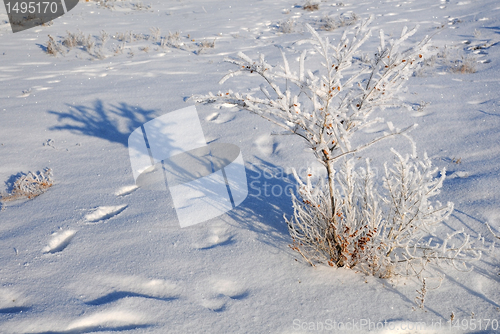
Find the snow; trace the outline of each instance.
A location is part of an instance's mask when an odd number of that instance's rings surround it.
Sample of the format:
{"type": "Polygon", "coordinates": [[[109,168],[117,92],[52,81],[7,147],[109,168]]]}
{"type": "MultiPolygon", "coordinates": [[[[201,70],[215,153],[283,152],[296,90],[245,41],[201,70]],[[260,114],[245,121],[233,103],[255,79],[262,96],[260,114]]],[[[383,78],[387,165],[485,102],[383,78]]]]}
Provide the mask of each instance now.
{"type": "MultiPolygon", "coordinates": [[[[298,137],[275,135],[276,127],[257,116],[230,106],[196,105],[206,143],[229,143],[239,146],[247,171],[249,197],[233,210],[202,223],[181,229],[170,192],[136,188],[128,148],[128,136],[143,124],[169,112],[193,106],[190,96],[229,90],[246,92],[260,85],[256,77],[237,76],[219,86],[218,81],[235,66],[222,61],[241,52],[255,60],[261,52],[271,64],[282,63],[281,48],[297,64],[303,48],[294,42],[310,37],[303,23],[319,28],[322,16],[353,12],[363,18],[374,15],[373,30],[383,29],[387,39],[400,33],[403,26],[420,26],[411,43],[431,34],[436,56],[426,68],[410,79],[402,96],[413,108],[385,111],[380,115],[400,129],[417,122],[419,126],[412,132],[419,155],[426,151],[434,166],[448,170],[439,200],[456,204],[451,218],[437,231],[443,235],[462,229],[473,237],[483,235],[488,243],[495,241],[485,222],[500,236],[500,130],[500,7],[496,0],[468,1],[403,0],[319,2],[319,11],[303,11],[300,2],[280,0],[271,2],[257,1],[145,0],[141,9],[135,0],[115,3],[114,8],[105,8],[94,2],[82,2],[51,25],[12,34],[4,8],[0,6],[0,180],[2,184],[22,172],[52,169],[54,185],[35,199],[0,203],[0,333],[78,333],[101,332],[160,333],[311,333],[331,322],[386,323],[385,327],[372,330],[377,333],[479,332],[479,319],[484,333],[492,332],[493,319],[500,322],[499,253],[485,254],[470,273],[461,273],[445,265],[437,270],[446,275],[441,288],[427,292],[424,310],[412,310],[419,285],[414,279],[379,279],[346,269],[323,266],[311,267],[287,245],[291,243],[283,216],[292,214],[291,199],[283,190],[295,182],[289,168],[318,167],[311,152],[298,137]],[[78,46],[54,57],[44,52],[49,35],[61,42],[68,32],[96,36],[94,50],[101,50],[104,60],[78,46]],[[164,37],[179,30],[181,47],[161,47],[158,43],[139,36],[124,43],[123,53],[114,51],[123,43],[112,37],[127,33],[150,35],[156,26],[164,37]],[[475,73],[458,73],[448,68],[463,57],[474,57],[475,73]],[[441,324],[441,329],[402,330],[414,323],[441,324]],[[294,19],[294,32],[280,33],[279,22],[294,19]],[[451,313],[457,318],[468,326],[448,328],[451,313]],[[111,36],[101,49],[99,37],[103,29],[111,36]],[[215,41],[215,48],[201,47],[201,43],[215,41]]],[[[368,152],[379,176],[383,174],[382,162],[390,158],[390,147],[403,154],[412,152],[406,138],[383,141],[368,152]]],[[[376,33],[362,48],[362,53],[373,52],[378,42],[376,33]]],[[[318,33],[339,39],[344,28],[318,33]]],[[[363,332],[355,328],[344,332],[363,332]]]]}

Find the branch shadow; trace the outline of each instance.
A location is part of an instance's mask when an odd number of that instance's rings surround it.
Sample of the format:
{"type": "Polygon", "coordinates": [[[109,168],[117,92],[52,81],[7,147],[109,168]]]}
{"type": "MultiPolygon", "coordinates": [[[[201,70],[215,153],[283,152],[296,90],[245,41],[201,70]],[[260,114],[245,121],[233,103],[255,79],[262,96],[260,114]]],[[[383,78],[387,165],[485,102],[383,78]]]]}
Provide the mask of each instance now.
{"type": "Polygon", "coordinates": [[[49,113],[57,116],[59,122],[63,122],[63,124],[53,126],[49,130],[64,130],[72,133],[104,139],[110,142],[118,143],[127,146],[129,136],[131,132],[153,118],[153,114],[158,110],[145,109],[122,102],[116,105],[106,106],[100,99],[94,101],[92,106],[66,104],[68,111],[64,112],[52,111],[48,111],[49,113]]]}
{"type": "Polygon", "coordinates": [[[260,241],[280,251],[280,252],[288,250],[281,246],[290,242],[287,224],[284,219],[284,215],[289,216],[293,214],[292,202],[290,194],[291,189],[295,194],[296,183],[292,174],[285,172],[283,167],[278,166],[257,157],[259,164],[247,164],[246,171],[248,187],[248,196],[238,207],[227,213],[229,216],[240,224],[239,228],[244,228],[252,231],[258,234],[260,241]]]}
{"type": "Polygon", "coordinates": [[[500,114],[497,114],[488,112],[478,109],[478,111],[482,113],[487,115],[500,117],[500,114]]]}

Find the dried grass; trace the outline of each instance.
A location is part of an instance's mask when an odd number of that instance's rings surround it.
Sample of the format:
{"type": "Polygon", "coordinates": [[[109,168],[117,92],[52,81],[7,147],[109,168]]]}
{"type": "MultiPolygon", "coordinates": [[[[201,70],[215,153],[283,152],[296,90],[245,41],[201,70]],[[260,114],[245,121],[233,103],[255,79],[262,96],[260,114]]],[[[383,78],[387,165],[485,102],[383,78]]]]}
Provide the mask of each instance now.
{"type": "Polygon", "coordinates": [[[342,14],[337,17],[333,16],[325,16],[319,20],[320,29],[328,31],[331,31],[341,27],[351,26],[358,22],[360,18],[356,13],[352,12],[348,12],[342,14]]]}

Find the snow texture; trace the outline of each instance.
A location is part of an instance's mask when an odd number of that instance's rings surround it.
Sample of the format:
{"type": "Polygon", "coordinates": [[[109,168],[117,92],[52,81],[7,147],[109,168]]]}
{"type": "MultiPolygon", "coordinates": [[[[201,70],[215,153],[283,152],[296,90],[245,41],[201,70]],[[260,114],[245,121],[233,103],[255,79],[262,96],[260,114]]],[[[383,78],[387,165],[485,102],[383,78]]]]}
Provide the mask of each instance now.
{"type": "MultiPolygon", "coordinates": [[[[0,184],[6,183],[2,193],[23,173],[52,168],[55,185],[31,200],[1,202],[0,216],[0,333],[312,333],[332,322],[376,323],[387,324],[371,333],[492,333],[492,324],[500,322],[499,253],[485,253],[470,272],[458,272],[446,263],[438,269],[445,278],[437,291],[429,284],[423,311],[414,303],[422,284],[410,278],[382,279],[350,270],[322,265],[313,268],[288,246],[291,242],[283,215],[292,216],[292,201],[286,190],[296,187],[292,167],[304,178],[308,166],[319,178],[322,166],[311,160],[315,153],[298,138],[277,132],[276,126],[233,105],[196,105],[206,143],[229,143],[240,147],[248,180],[248,197],[236,208],[223,215],[193,226],[181,229],[170,192],[136,188],[128,151],[128,137],[141,125],[170,112],[192,106],[191,96],[233,90],[265,99],[259,76],[235,76],[221,85],[217,82],[235,67],[223,58],[237,58],[240,52],[257,61],[262,53],[270,65],[283,65],[282,50],[292,70],[300,68],[301,56],[308,44],[297,42],[312,37],[305,23],[335,44],[349,26],[338,26],[341,18],[359,17],[354,25],[373,15],[373,36],[360,49],[360,59],[370,59],[380,44],[377,33],[382,28],[386,43],[399,37],[404,26],[420,28],[407,41],[411,45],[431,35],[429,55],[406,82],[407,89],[397,95],[408,107],[384,110],[378,116],[392,122],[395,129],[420,123],[411,133],[420,152],[426,151],[433,167],[447,171],[441,190],[433,199],[454,204],[453,214],[433,232],[437,236],[446,236],[462,230],[473,238],[484,237],[486,246],[498,240],[489,230],[500,236],[500,131],[500,6],[496,0],[470,1],[405,0],[318,2],[318,10],[303,10],[302,3],[285,0],[269,1],[131,0],[123,1],[81,1],[72,11],[49,24],[12,34],[4,6],[0,6],[0,184]],[[67,47],[68,32],[85,36],[85,44],[67,47]],[[418,321],[437,327],[421,330],[401,330],[418,321]],[[55,56],[46,52],[50,34],[59,50],[55,56]],[[280,31],[278,23],[293,20],[293,32],[280,31]],[[322,29],[324,16],[333,17],[334,30],[322,29]],[[452,312],[455,320],[469,326],[448,328],[452,312]]],[[[383,187],[384,162],[392,160],[391,147],[402,154],[412,153],[407,141],[394,137],[353,155],[361,167],[369,155],[375,183],[383,187]]],[[[385,123],[359,130],[352,146],[386,132],[385,123]]],[[[304,64],[321,60],[318,52],[305,55],[304,64]]],[[[367,332],[368,327],[344,332],[367,332]]]]}

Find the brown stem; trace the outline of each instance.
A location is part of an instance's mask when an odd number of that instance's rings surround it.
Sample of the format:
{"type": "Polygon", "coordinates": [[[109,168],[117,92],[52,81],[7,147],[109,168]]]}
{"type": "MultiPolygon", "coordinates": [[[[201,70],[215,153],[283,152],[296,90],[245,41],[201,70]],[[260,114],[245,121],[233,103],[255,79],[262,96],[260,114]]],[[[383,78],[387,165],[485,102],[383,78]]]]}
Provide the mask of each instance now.
{"type": "Polygon", "coordinates": [[[329,154],[325,154],[325,160],[327,171],[328,180],[329,188],[329,193],[331,209],[331,223],[333,223],[333,227],[331,232],[333,240],[335,244],[334,246],[336,250],[338,258],[337,261],[337,266],[342,267],[345,265],[342,256],[343,255],[339,236],[338,238],[337,230],[336,207],[334,192],[334,175],[335,171],[334,171],[332,162],[327,160],[329,160],[329,154]]]}

